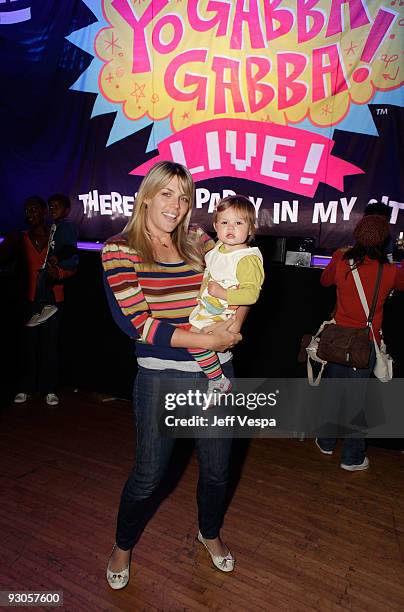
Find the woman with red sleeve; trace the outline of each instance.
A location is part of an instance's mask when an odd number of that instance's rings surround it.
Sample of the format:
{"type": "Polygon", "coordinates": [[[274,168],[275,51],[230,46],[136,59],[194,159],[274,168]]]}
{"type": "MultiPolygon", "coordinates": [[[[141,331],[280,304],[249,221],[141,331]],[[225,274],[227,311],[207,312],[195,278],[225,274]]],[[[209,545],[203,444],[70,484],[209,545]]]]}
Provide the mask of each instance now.
{"type": "MultiPolygon", "coordinates": [[[[367,317],[362,306],[350,266],[349,260],[353,260],[354,266],[358,271],[369,307],[372,301],[379,264],[383,264],[381,280],[372,324],[376,340],[380,344],[384,302],[392,289],[404,290],[404,269],[388,263],[386,248],[389,237],[389,228],[387,220],[379,215],[370,215],[362,218],[354,230],[355,245],[348,249],[340,249],[335,252],[330,263],[321,275],[321,284],[325,286],[336,285],[337,291],[337,302],[335,318],[337,324],[345,327],[364,328],[367,324],[367,317]]],[[[365,453],[366,446],[364,438],[345,438],[343,444],[340,468],[350,471],[366,470],[369,466],[369,461],[365,453]]],[[[328,378],[369,378],[374,368],[376,358],[373,340],[370,336],[371,354],[368,369],[356,369],[344,365],[328,363],[328,378]]],[[[336,445],[336,438],[316,438],[316,444],[323,454],[331,455],[336,445]]]]}

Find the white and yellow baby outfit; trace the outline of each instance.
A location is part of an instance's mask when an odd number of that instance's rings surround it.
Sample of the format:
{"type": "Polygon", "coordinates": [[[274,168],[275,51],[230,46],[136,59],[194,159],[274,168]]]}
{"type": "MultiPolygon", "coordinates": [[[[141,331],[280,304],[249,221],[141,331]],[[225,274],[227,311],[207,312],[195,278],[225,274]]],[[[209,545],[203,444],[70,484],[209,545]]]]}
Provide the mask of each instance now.
{"type": "Polygon", "coordinates": [[[189,320],[194,327],[201,329],[213,323],[228,319],[240,305],[250,305],[255,303],[258,299],[261,287],[264,280],[263,259],[260,250],[256,247],[245,247],[232,251],[226,251],[226,247],[222,242],[218,242],[214,248],[205,255],[206,268],[203,281],[198,299],[198,304],[191,313],[189,320]],[[227,290],[227,300],[221,300],[208,294],[208,281],[215,281],[227,290]]]}

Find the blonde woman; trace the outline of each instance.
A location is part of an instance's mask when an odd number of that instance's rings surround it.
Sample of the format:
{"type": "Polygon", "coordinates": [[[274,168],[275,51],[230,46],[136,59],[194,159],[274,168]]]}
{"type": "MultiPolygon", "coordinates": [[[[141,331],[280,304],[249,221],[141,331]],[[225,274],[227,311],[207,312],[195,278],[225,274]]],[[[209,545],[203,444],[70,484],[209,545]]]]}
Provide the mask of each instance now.
{"type": "MultiPolygon", "coordinates": [[[[219,324],[214,334],[207,332],[198,333],[186,330],[190,313],[195,306],[203,276],[204,254],[215,245],[201,229],[188,230],[194,196],[194,184],[189,171],[179,164],[167,161],[156,163],[141,182],[133,215],[122,234],[109,240],[104,247],[102,258],[106,283],[107,296],[114,319],[127,334],[136,339],[136,350],[138,369],[134,387],[134,408],[137,434],[136,461],[122,492],[117,522],[116,540],[107,569],[107,580],[112,589],[123,589],[129,581],[130,553],[140,536],[173,448],[174,440],[160,437],[152,409],[158,382],[163,378],[204,378],[203,374],[186,349],[199,348],[221,352],[235,345],[241,339],[239,329],[247,309],[239,308],[235,319],[219,324]]],[[[220,537],[219,531],[223,519],[231,439],[198,439],[196,443],[199,471],[197,494],[199,528],[198,539],[207,549],[215,566],[223,572],[233,571],[234,559],[220,537]]],[[[231,353],[220,354],[223,371],[228,378],[232,376],[231,353]]]]}

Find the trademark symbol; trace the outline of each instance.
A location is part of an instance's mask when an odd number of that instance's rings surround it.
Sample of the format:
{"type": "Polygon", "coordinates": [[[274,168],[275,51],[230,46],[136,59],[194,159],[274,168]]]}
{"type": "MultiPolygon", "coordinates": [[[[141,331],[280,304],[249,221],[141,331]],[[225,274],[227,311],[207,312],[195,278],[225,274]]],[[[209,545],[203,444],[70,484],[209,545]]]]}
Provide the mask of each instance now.
{"type": "Polygon", "coordinates": [[[386,108],[380,108],[376,109],[376,114],[379,115],[387,115],[388,113],[388,109],[386,108]]]}

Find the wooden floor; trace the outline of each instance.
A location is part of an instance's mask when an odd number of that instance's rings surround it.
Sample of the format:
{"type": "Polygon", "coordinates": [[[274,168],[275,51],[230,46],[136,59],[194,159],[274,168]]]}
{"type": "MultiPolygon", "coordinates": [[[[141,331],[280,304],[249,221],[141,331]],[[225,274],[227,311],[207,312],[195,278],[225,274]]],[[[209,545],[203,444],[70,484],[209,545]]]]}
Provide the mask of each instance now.
{"type": "MultiPolygon", "coordinates": [[[[149,524],[133,554],[131,583],[124,591],[111,592],[104,578],[105,565],[113,542],[115,517],[120,491],[132,462],[133,450],[131,404],[94,394],[65,392],[59,407],[46,407],[41,398],[33,398],[25,405],[8,405],[1,413],[1,479],[0,528],[1,547],[0,590],[63,590],[65,610],[184,611],[212,610],[259,611],[404,611],[404,453],[373,447],[368,450],[372,469],[361,473],[346,473],[338,467],[338,456],[324,457],[310,440],[270,440],[238,441],[234,446],[233,485],[242,471],[226,516],[223,534],[237,560],[235,572],[226,576],[212,567],[204,549],[194,540],[197,529],[194,496],[197,472],[195,458],[192,454],[174,491],[166,498],[149,524]]],[[[178,452],[177,465],[190,453],[190,443],[184,442],[178,452]]]]}

